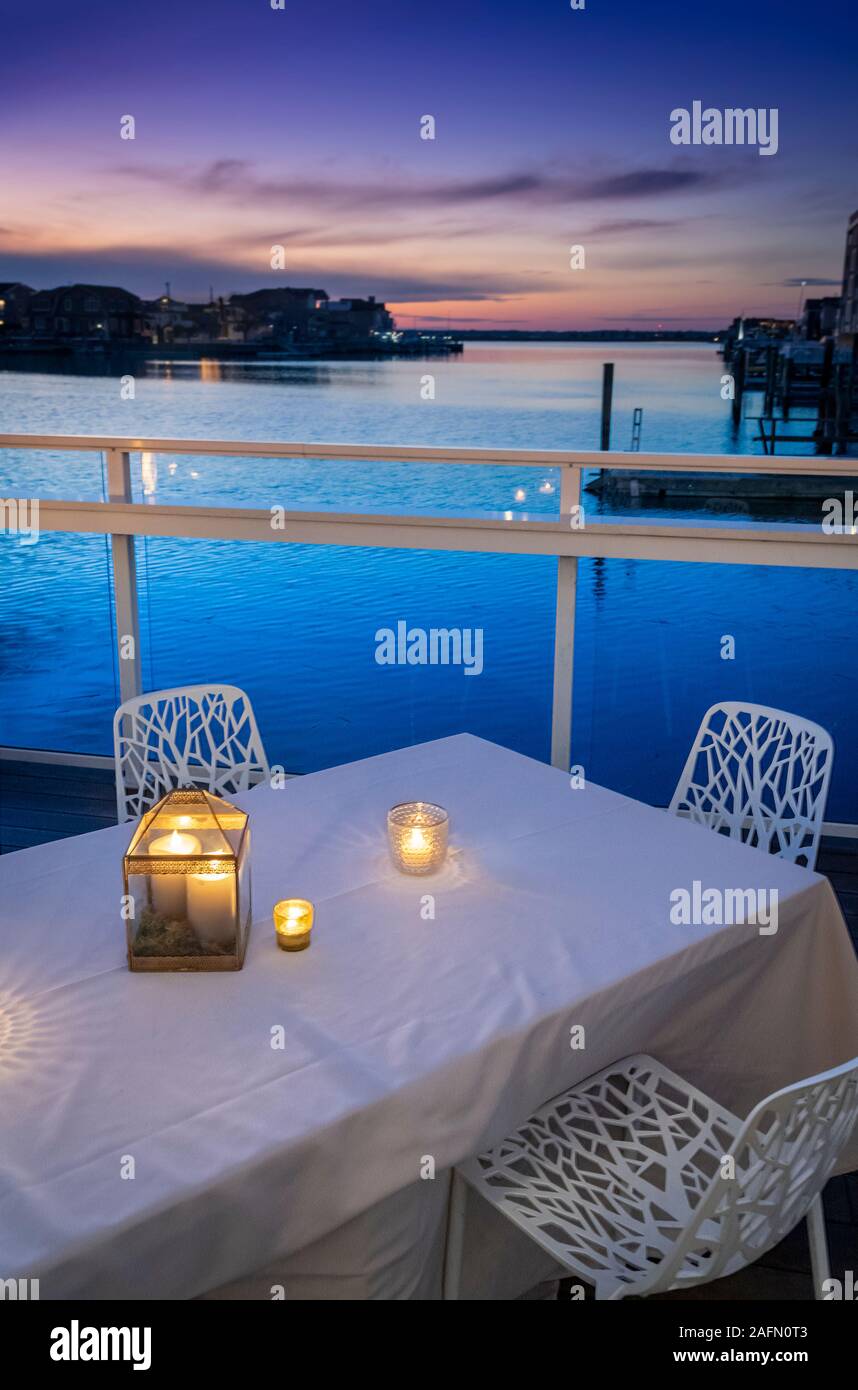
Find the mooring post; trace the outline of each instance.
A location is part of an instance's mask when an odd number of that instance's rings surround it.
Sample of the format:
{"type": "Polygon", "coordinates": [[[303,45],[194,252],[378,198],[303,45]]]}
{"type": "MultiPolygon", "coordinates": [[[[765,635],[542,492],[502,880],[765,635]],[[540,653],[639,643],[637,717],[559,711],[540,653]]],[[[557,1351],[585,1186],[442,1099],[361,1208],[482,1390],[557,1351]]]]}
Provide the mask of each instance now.
{"type": "Polygon", "coordinates": [[[610,440],[614,367],[614,363],[604,363],[603,368],[601,418],[601,440],[600,447],[602,451],[608,451],[610,447],[610,440]]]}
{"type": "Polygon", "coordinates": [[[742,414],[742,399],[744,391],[746,368],[746,354],[744,348],[740,348],[736,355],[734,374],[734,392],[732,404],[732,421],[735,426],[740,423],[742,414]]]}
{"type": "Polygon", "coordinates": [[[764,404],[764,415],[773,415],[775,398],[775,375],[777,360],[777,348],[771,344],[766,348],[766,380],[764,404]]]}
{"type": "Polygon", "coordinates": [[[847,453],[847,440],[849,428],[849,379],[845,364],[838,364],[835,370],[835,404],[834,439],[836,453],[847,453]]]}
{"type": "Polygon", "coordinates": [[[814,432],[817,444],[817,452],[824,455],[831,454],[833,450],[834,408],[831,385],[834,355],[834,341],[830,337],[825,344],[823,360],[820,377],[817,426],[814,432]]]}
{"type": "Polygon", "coordinates": [[[836,405],[834,432],[837,452],[841,454],[848,453],[851,436],[854,405],[855,384],[858,377],[858,335],[853,342],[851,354],[849,360],[835,365],[834,370],[836,405]]]}
{"type": "Polygon", "coordinates": [[[793,362],[791,357],[784,354],[782,368],[781,398],[783,419],[788,420],[790,415],[793,372],[793,362]]]}

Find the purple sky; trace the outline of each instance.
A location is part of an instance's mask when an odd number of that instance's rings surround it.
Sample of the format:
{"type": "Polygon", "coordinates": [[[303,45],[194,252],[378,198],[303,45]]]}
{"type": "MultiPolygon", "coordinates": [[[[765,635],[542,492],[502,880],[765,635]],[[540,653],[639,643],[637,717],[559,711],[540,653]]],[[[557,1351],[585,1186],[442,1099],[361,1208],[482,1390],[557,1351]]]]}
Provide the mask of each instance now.
{"type": "Polygon", "coordinates": [[[265,0],[153,0],[133,6],[90,0],[85,9],[49,0],[4,18],[4,69],[0,105],[5,137],[0,225],[0,279],[20,278],[38,288],[77,279],[119,284],[151,296],[169,279],[174,295],[198,298],[282,282],[385,297],[404,321],[519,327],[719,326],[736,313],[794,313],[802,278],[811,293],[837,292],[847,216],[858,204],[856,168],[858,13],[854,0],[830,0],[821,11],[796,0],[588,0],[582,12],[563,0],[365,0],[286,0],[282,12],[265,0]],[[711,107],[778,108],[778,153],[769,158],[748,147],[677,147],[670,142],[670,111],[698,100],[711,107]],[[420,117],[435,116],[436,140],[420,140],[420,117]],[[572,244],[584,246],[585,269],[570,270],[572,244]],[[271,270],[271,248],[285,246],[286,269],[271,270]],[[135,118],[135,140],[119,139],[123,115],[135,118]]]}

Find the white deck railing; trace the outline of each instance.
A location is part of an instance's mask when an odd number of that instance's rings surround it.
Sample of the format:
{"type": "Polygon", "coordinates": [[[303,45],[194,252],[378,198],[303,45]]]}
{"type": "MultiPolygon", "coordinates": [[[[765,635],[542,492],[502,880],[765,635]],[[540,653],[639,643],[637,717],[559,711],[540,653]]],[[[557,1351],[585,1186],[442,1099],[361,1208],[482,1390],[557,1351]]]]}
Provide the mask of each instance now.
{"type": "Polygon", "coordinates": [[[55,435],[0,434],[0,448],[103,452],[107,469],[107,502],[39,499],[39,530],[111,535],[114,602],[122,700],[142,692],[134,536],[228,539],[258,542],[551,555],[558,556],[552,719],[552,764],[567,769],[570,757],[577,566],[580,557],[842,569],[858,569],[858,535],[825,533],[820,525],[729,525],[598,519],[588,516],[583,527],[573,523],[580,505],[582,469],[826,476],[847,482],[858,475],[858,460],[845,458],[662,454],[437,448],[55,435]],[[304,511],[286,511],[283,529],[272,529],[271,509],[133,503],[131,483],[131,454],[138,452],[231,457],[399,462],[559,469],[558,517],[544,520],[304,511]]]}

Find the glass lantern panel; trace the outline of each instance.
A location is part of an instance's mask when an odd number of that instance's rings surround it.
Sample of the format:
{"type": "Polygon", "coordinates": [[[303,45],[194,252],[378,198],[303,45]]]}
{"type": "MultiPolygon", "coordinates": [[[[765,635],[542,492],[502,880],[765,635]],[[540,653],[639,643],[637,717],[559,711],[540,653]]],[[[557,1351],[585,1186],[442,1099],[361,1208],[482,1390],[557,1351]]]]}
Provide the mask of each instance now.
{"type": "Polygon", "coordinates": [[[238,883],[235,861],[231,861],[215,871],[187,874],[129,874],[127,892],[133,903],[133,917],[129,915],[128,928],[129,946],[133,957],[183,958],[188,957],[235,956],[239,946],[238,883]]]}
{"type": "Polygon", "coordinates": [[[241,837],[248,820],[247,815],[222,800],[202,791],[180,791],[171,793],[144,817],[129,849],[129,854],[181,855],[185,857],[236,855],[241,844],[241,837]]]}
{"type": "Polygon", "coordinates": [[[211,812],[222,835],[234,853],[238,853],[241,843],[241,839],[248,822],[247,814],[215,794],[206,791],[204,795],[211,812]]]}
{"type": "Polygon", "coordinates": [[[241,852],[238,863],[238,926],[239,954],[243,954],[247,935],[249,931],[252,908],[251,897],[250,850],[250,832],[249,827],[245,833],[241,852]]]}

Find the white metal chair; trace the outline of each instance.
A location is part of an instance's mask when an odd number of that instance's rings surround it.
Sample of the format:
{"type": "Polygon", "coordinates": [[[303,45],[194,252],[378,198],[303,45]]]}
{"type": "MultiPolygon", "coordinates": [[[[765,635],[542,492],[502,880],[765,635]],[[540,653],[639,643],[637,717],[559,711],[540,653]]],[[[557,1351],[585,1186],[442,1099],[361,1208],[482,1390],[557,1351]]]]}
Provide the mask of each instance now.
{"type": "Polygon", "coordinates": [[[793,714],[760,705],[726,702],[714,705],[705,713],[668,811],[812,869],[815,865],[824,816],[833,757],[833,741],[823,727],[793,714]]]}
{"type": "Polygon", "coordinates": [[[118,822],[139,817],[169,790],[176,787],[199,786],[221,795],[242,791],[269,777],[269,766],[248,695],[235,685],[202,684],[153,692],[130,699],[118,707],[114,719],[114,747],[118,822]]]}
{"type": "Polygon", "coordinates": [[[743,1121],[647,1055],[621,1060],[549,1102],[497,1148],[459,1166],[453,1173],[444,1282],[444,1299],[458,1298],[467,1185],[477,1192],[572,1273],[595,1286],[597,1299],[609,1300],[686,1288],[737,1272],[778,1243],[803,1217],[807,1218],[816,1298],[830,1274],[821,1193],[858,1116],[858,1059],[771,1094],[743,1121]]]}

